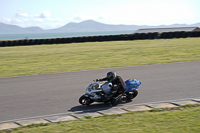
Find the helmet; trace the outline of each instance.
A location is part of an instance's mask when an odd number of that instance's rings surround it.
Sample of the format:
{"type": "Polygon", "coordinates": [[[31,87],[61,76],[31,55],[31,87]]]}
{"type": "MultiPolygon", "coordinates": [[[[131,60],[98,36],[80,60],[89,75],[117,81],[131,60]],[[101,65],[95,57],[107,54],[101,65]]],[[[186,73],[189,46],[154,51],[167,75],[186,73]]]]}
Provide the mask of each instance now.
{"type": "Polygon", "coordinates": [[[113,81],[116,77],[116,73],[117,72],[111,71],[107,73],[107,77],[108,81],[113,81]]]}

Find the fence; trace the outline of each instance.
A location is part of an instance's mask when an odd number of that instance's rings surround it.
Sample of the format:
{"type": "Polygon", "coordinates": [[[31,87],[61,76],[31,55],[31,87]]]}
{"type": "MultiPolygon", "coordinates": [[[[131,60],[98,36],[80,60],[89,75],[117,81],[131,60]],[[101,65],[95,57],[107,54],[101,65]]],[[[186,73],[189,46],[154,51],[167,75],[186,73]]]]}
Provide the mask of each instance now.
{"type": "Polygon", "coordinates": [[[131,34],[113,35],[95,36],[74,37],[62,38],[43,39],[34,39],[20,40],[16,40],[0,41],[0,47],[15,46],[23,46],[32,45],[51,44],[55,44],[70,43],[89,42],[94,42],[111,41],[130,40],[135,40],[154,39],[166,39],[177,38],[196,37],[200,37],[200,31],[188,32],[180,31],[182,32],[164,32],[160,34],[156,32],[154,33],[139,33],[131,34]]]}

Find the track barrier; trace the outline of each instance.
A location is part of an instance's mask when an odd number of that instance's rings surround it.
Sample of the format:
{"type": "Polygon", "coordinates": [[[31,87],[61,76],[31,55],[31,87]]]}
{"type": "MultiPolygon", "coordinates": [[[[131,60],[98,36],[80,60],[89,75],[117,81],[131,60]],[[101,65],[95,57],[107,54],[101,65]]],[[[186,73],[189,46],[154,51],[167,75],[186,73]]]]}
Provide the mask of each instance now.
{"type": "Polygon", "coordinates": [[[150,33],[142,33],[128,34],[114,35],[110,35],[92,36],[75,37],[61,38],[43,39],[34,39],[16,40],[12,40],[0,41],[0,47],[19,46],[37,45],[50,44],[60,44],[71,43],[90,42],[94,42],[111,41],[130,40],[136,40],[155,39],[168,39],[177,38],[196,37],[200,37],[200,31],[196,31],[190,32],[192,31],[187,32],[183,31],[178,31],[176,32],[170,32],[156,33],[158,32],[150,33]]]}

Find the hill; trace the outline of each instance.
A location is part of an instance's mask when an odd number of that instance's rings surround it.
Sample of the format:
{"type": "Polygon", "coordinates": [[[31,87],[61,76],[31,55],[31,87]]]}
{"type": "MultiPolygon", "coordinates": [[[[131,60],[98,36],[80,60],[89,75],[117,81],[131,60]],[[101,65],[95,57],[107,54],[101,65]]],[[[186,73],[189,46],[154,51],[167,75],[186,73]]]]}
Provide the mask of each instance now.
{"type": "Polygon", "coordinates": [[[88,21],[79,22],[81,23],[76,23],[72,22],[67,24],[62,27],[56,29],[50,30],[48,31],[53,32],[67,32],[65,31],[70,32],[89,32],[106,31],[116,31],[131,30],[135,30],[141,27],[142,26],[132,25],[117,25],[105,24],[91,20],[86,20],[88,21]]]}
{"type": "Polygon", "coordinates": [[[78,23],[71,22],[59,28],[48,30],[44,30],[38,27],[34,27],[22,28],[18,26],[14,25],[10,25],[2,23],[0,23],[0,34],[13,34],[36,33],[51,33],[76,32],[91,32],[108,31],[123,31],[132,30],[134,31],[139,29],[148,28],[160,28],[179,27],[187,27],[191,26],[200,27],[200,23],[193,24],[189,25],[183,24],[163,25],[157,26],[139,25],[117,25],[105,24],[91,20],[88,20],[78,23]]]}
{"type": "Polygon", "coordinates": [[[14,25],[10,25],[2,23],[0,23],[0,34],[13,34],[28,33],[39,33],[44,32],[44,30],[38,27],[32,27],[26,28],[22,28],[18,26],[14,25]]]}

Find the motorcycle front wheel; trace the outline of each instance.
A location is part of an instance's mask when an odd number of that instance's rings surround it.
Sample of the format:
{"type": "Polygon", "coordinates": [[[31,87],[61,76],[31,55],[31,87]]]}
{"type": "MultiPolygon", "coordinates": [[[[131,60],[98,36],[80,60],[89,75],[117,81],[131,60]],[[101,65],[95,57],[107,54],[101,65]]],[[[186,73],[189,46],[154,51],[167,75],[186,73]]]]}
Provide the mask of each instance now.
{"type": "Polygon", "coordinates": [[[89,105],[94,102],[94,101],[84,95],[82,95],[79,99],[79,103],[83,105],[89,105]]]}

